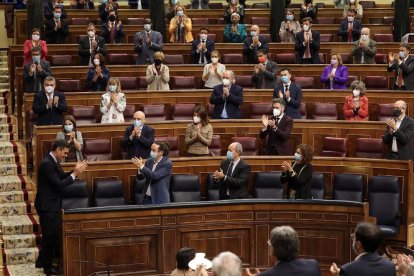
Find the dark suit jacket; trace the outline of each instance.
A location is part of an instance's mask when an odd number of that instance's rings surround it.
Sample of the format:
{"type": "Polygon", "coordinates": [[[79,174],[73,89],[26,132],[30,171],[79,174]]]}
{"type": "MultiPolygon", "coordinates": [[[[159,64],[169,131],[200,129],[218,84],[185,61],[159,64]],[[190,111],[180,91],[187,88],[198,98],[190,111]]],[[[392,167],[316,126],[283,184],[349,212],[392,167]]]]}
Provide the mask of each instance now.
{"type": "MultiPolygon", "coordinates": [[[[341,20],[340,26],[338,31],[338,35],[341,37],[341,41],[344,42],[348,42],[348,22],[347,20],[343,20],[342,22],[341,20]]],[[[357,41],[359,39],[362,26],[360,21],[356,19],[354,19],[352,31],[352,38],[353,42],[357,41]]]]}
{"type": "Polygon", "coordinates": [[[253,64],[258,63],[257,58],[257,51],[260,49],[264,49],[268,50],[269,48],[267,40],[263,37],[264,36],[259,35],[259,42],[262,44],[259,46],[254,46],[252,49],[251,44],[253,43],[253,39],[250,35],[248,36],[247,36],[244,42],[243,49],[243,54],[245,62],[248,63],[253,64]]]}
{"type": "Polygon", "coordinates": [[[52,108],[47,109],[47,105],[48,99],[45,92],[40,92],[35,94],[32,106],[32,111],[38,115],[38,119],[36,125],[63,125],[63,113],[68,111],[68,109],[65,97],[63,93],[55,91],[53,97],[57,96],[59,99],[58,105],[56,108],[53,104],[52,108]]]}
{"type": "MultiPolygon", "coordinates": [[[[101,24],[103,25],[104,23],[108,22],[108,19],[109,11],[107,11],[105,10],[106,6],[106,3],[101,3],[98,7],[99,16],[101,20],[101,24]]],[[[116,2],[113,2],[112,4],[114,12],[115,11],[117,11],[118,7],[116,2]]]]}
{"type": "Polygon", "coordinates": [[[276,131],[272,128],[269,125],[266,130],[260,132],[260,138],[263,139],[267,138],[266,151],[267,155],[291,155],[292,153],[290,141],[290,137],[293,126],[293,120],[288,116],[285,113],[277,125],[276,131]]]}
{"type": "Polygon", "coordinates": [[[42,159],[39,165],[38,172],[38,177],[37,181],[38,185],[38,188],[35,201],[35,206],[38,212],[49,212],[56,213],[60,212],[61,208],[61,192],[63,188],[73,183],[74,181],[70,174],[73,172],[64,173],[60,166],[53,158],[50,153],[42,159]]]}
{"type": "MultiPolygon", "coordinates": [[[[115,43],[117,43],[117,44],[122,42],[122,38],[124,37],[124,33],[123,26],[122,24],[118,31],[116,25],[117,25],[119,21],[116,20],[115,23],[115,43]]],[[[102,24],[102,32],[101,34],[103,38],[104,38],[106,43],[110,43],[110,29],[108,23],[109,22],[106,22],[102,24]]]]}
{"type": "MultiPolygon", "coordinates": [[[[128,0],[128,4],[131,9],[137,9],[138,7],[138,1],[136,0],[128,0]]],[[[141,0],[141,3],[142,9],[149,9],[149,0],[141,0]]]]}
{"type": "Polygon", "coordinates": [[[375,64],[375,57],[377,50],[377,44],[375,40],[370,39],[368,45],[368,47],[364,47],[364,48],[359,47],[360,40],[357,40],[354,45],[354,47],[351,53],[354,58],[354,64],[361,64],[362,53],[364,53],[364,64],[375,64]]]}
{"type": "MultiPolygon", "coordinates": [[[[43,7],[43,14],[46,19],[49,20],[54,18],[53,11],[54,9],[52,1],[45,1],[43,7]]],[[[67,18],[67,14],[64,5],[62,5],[60,6],[61,10],[61,19],[65,19],[67,18]]]]}
{"type": "Polygon", "coordinates": [[[277,65],[275,62],[268,60],[266,64],[265,70],[261,72],[260,70],[258,74],[254,72],[251,79],[254,84],[255,84],[255,88],[262,89],[274,89],[276,85],[277,73],[277,65]]]}
{"type": "MultiPolygon", "coordinates": [[[[321,62],[319,57],[320,41],[320,34],[319,32],[312,29],[311,31],[312,33],[312,41],[309,45],[310,50],[310,54],[312,59],[313,64],[320,64],[321,62]]],[[[304,31],[303,31],[296,33],[295,41],[296,61],[297,64],[301,64],[303,59],[303,56],[305,52],[306,48],[303,44],[304,40],[304,31]]]]}
{"type": "Polygon", "coordinates": [[[209,0],[191,0],[191,9],[198,9],[199,7],[199,2],[201,2],[201,9],[209,9],[208,3],[209,5],[209,0]]]}
{"type": "MultiPolygon", "coordinates": [[[[199,39],[197,39],[192,42],[191,53],[192,63],[194,64],[198,64],[200,59],[200,54],[201,53],[197,52],[197,46],[200,44],[201,40],[199,39]]],[[[207,51],[205,52],[204,53],[205,58],[207,62],[207,63],[211,63],[211,53],[215,48],[215,42],[208,39],[206,41],[206,47],[207,51]]]]}
{"type": "Polygon", "coordinates": [[[151,195],[153,204],[170,203],[169,185],[172,172],[172,162],[168,157],[164,156],[160,161],[153,172],[152,169],[154,163],[154,159],[148,159],[145,164],[140,174],[137,174],[137,178],[140,179],[146,178],[146,183],[142,194],[141,203],[143,200],[145,195],[148,188],[152,189],[151,190],[151,195]]]}
{"type": "MultiPolygon", "coordinates": [[[[290,117],[294,119],[301,119],[300,108],[301,101],[302,97],[302,93],[300,85],[291,82],[289,87],[290,95],[290,101],[288,102],[286,97],[284,94],[284,98],[286,105],[285,113],[290,117]]],[[[280,84],[274,89],[273,98],[279,98],[279,92],[280,90],[283,94],[285,93],[284,85],[280,84]]]]}
{"type": "Polygon", "coordinates": [[[68,24],[66,20],[60,20],[61,22],[61,28],[55,30],[56,23],[54,19],[52,18],[53,19],[47,21],[45,25],[45,30],[46,42],[49,44],[62,44],[66,43],[66,39],[69,33],[68,24]]]}
{"type": "Polygon", "coordinates": [[[121,142],[123,147],[127,149],[128,159],[130,159],[133,157],[149,158],[152,144],[154,140],[154,129],[144,124],[142,128],[140,138],[134,137],[133,141],[129,138],[134,128],[134,125],[127,127],[125,131],[124,136],[121,142]]]}
{"type": "Polygon", "coordinates": [[[285,276],[289,275],[312,276],[320,276],[321,274],[319,265],[317,261],[313,259],[296,259],[291,261],[282,261],[278,263],[272,268],[266,271],[259,274],[259,276],[285,276]]]}
{"type": "Polygon", "coordinates": [[[391,261],[387,260],[380,256],[376,253],[368,253],[363,255],[355,261],[348,263],[342,266],[340,270],[340,276],[379,276],[377,275],[386,276],[395,276],[396,272],[395,265],[391,261]]]}
{"type": "Polygon", "coordinates": [[[409,56],[405,62],[403,62],[399,65],[397,61],[394,61],[391,66],[387,67],[388,72],[390,72],[394,71],[395,73],[394,83],[396,83],[397,82],[398,72],[401,68],[404,84],[407,90],[414,90],[414,57],[410,56],[409,56]]]}
{"type": "Polygon", "coordinates": [[[136,33],[134,39],[134,44],[135,50],[138,54],[138,58],[137,59],[136,64],[146,64],[147,58],[149,59],[151,64],[154,63],[153,56],[154,52],[161,51],[163,46],[162,36],[159,32],[151,30],[150,35],[150,39],[153,43],[151,45],[147,45],[145,37],[146,37],[146,32],[144,31],[136,33]]]}
{"type": "MultiPolygon", "coordinates": [[[[229,190],[230,199],[234,199],[247,198],[249,197],[248,188],[248,182],[250,174],[251,169],[249,165],[241,158],[237,165],[234,169],[232,175],[227,177],[219,182],[219,193],[220,199],[225,199],[227,194],[227,190],[229,190]]],[[[220,167],[225,175],[228,171],[231,160],[226,158],[221,162],[220,167]]]]}
{"type": "Polygon", "coordinates": [[[243,103],[243,88],[233,83],[230,88],[228,97],[224,99],[223,96],[223,84],[219,84],[213,88],[213,92],[210,98],[210,103],[214,105],[213,115],[213,119],[219,119],[225,106],[226,106],[226,111],[229,119],[237,119],[241,117],[240,105],[243,103]]]}
{"type": "Polygon", "coordinates": [[[37,76],[35,81],[34,73],[31,77],[30,74],[30,67],[33,63],[31,62],[24,65],[23,76],[24,88],[24,92],[35,93],[43,90],[43,82],[46,77],[52,75],[50,64],[48,61],[45,61],[41,60],[40,63],[42,70],[40,73],[36,72],[37,76]],[[40,84],[41,90],[40,90],[36,87],[38,82],[40,82],[40,84]]]}
{"type": "Polygon", "coordinates": [[[401,160],[413,160],[414,158],[413,144],[414,132],[414,120],[410,117],[406,115],[403,119],[399,128],[394,134],[390,134],[388,130],[388,126],[384,134],[383,138],[383,142],[388,146],[386,153],[386,158],[389,158],[392,153],[392,147],[393,137],[397,137],[397,143],[398,153],[401,160]]]}
{"type": "Polygon", "coordinates": [[[94,56],[97,53],[102,53],[105,57],[107,52],[104,38],[99,36],[95,35],[95,39],[97,43],[98,46],[95,52],[95,53],[90,53],[90,45],[89,38],[88,36],[82,37],[79,41],[79,49],[80,65],[89,65],[90,58],[94,56]]]}

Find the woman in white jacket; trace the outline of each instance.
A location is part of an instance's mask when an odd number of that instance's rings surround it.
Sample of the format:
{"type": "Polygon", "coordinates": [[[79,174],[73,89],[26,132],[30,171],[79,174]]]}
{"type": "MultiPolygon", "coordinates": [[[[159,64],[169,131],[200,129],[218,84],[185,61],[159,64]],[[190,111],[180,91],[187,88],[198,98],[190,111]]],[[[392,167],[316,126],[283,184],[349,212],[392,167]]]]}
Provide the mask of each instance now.
{"type": "Polygon", "coordinates": [[[123,113],[125,109],[126,105],[126,101],[125,94],[121,92],[121,88],[120,81],[116,78],[110,78],[108,82],[107,89],[108,92],[102,95],[101,99],[100,108],[102,115],[101,123],[124,123],[124,118],[123,113]]]}

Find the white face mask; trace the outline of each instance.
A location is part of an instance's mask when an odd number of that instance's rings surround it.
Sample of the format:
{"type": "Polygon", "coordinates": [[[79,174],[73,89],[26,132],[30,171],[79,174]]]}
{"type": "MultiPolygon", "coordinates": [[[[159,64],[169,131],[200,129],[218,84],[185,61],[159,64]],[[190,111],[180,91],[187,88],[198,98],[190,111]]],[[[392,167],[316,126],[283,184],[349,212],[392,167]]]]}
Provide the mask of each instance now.
{"type": "Polygon", "coordinates": [[[352,16],[348,16],[347,18],[349,22],[353,22],[354,21],[354,17],[352,16]]]}
{"type": "Polygon", "coordinates": [[[223,79],[222,81],[223,85],[227,87],[228,86],[230,86],[230,80],[228,79],[223,79]]]}
{"type": "Polygon", "coordinates": [[[198,116],[193,116],[193,120],[195,124],[198,124],[201,120],[202,119],[198,116]]]}
{"type": "Polygon", "coordinates": [[[89,31],[87,32],[89,37],[92,38],[95,36],[95,32],[93,31],[89,31]]]}
{"type": "Polygon", "coordinates": [[[35,41],[39,41],[40,37],[41,36],[33,34],[32,36],[32,40],[35,41]]]}
{"type": "Polygon", "coordinates": [[[54,91],[54,87],[50,86],[46,86],[45,89],[45,90],[48,94],[52,94],[54,91]]]}
{"type": "Polygon", "coordinates": [[[305,32],[309,30],[309,26],[307,25],[303,25],[303,29],[305,32]]]}
{"type": "Polygon", "coordinates": [[[212,63],[214,64],[218,63],[218,58],[213,57],[215,58],[211,58],[212,63]]]}
{"type": "Polygon", "coordinates": [[[109,85],[108,87],[110,92],[116,92],[117,88],[117,85],[109,85]]]}
{"type": "Polygon", "coordinates": [[[368,40],[369,36],[365,34],[362,34],[361,37],[362,40],[368,40]]]}
{"type": "Polygon", "coordinates": [[[358,97],[360,95],[360,91],[358,90],[353,90],[352,92],[354,97],[358,97]]]}
{"type": "Polygon", "coordinates": [[[355,0],[350,0],[349,2],[352,4],[356,3],[355,2],[355,0]]]}
{"type": "Polygon", "coordinates": [[[95,65],[100,65],[100,60],[99,59],[95,59],[93,60],[94,64],[95,65]]]}
{"type": "Polygon", "coordinates": [[[207,38],[207,34],[200,34],[200,39],[202,40],[206,40],[207,38]]]}
{"type": "Polygon", "coordinates": [[[148,32],[149,31],[151,30],[151,24],[144,24],[144,30],[148,32]]]}
{"type": "Polygon", "coordinates": [[[280,109],[276,108],[274,108],[273,111],[273,115],[276,117],[280,116],[281,113],[280,109]]]}

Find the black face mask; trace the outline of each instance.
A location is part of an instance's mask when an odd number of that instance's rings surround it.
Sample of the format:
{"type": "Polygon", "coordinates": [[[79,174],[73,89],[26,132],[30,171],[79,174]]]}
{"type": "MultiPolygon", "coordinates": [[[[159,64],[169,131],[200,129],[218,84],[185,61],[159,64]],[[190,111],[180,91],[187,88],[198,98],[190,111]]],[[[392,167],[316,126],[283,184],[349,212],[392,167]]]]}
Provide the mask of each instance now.
{"type": "Polygon", "coordinates": [[[156,65],[160,65],[162,62],[162,60],[158,59],[154,59],[155,66],[156,65]]]}
{"type": "Polygon", "coordinates": [[[109,16],[109,21],[114,22],[116,18],[115,16],[109,16]]]}
{"type": "Polygon", "coordinates": [[[395,117],[399,117],[402,113],[403,112],[399,109],[393,109],[393,116],[395,117]]]}

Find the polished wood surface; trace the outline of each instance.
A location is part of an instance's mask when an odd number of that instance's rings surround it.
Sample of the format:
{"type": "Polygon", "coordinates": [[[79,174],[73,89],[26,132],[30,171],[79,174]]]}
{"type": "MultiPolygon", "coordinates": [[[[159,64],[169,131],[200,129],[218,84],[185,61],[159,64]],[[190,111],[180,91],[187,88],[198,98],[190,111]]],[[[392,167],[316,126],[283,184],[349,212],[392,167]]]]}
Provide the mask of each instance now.
{"type": "Polygon", "coordinates": [[[238,201],[194,203],[164,206],[119,208],[96,211],[92,209],[74,210],[63,214],[63,230],[64,274],[74,276],[89,275],[98,271],[105,271],[105,267],[98,264],[107,264],[112,272],[133,275],[169,275],[175,267],[175,254],[181,247],[193,247],[199,252],[206,252],[206,258],[211,260],[222,251],[231,251],[240,257],[244,267],[257,267],[264,270],[273,265],[270,255],[270,248],[267,244],[272,228],[281,225],[289,225],[295,228],[300,238],[300,257],[318,259],[323,275],[328,275],[331,263],[343,264],[352,260],[350,235],[358,221],[369,221],[367,204],[327,201],[269,201],[240,200],[238,201]]]}

